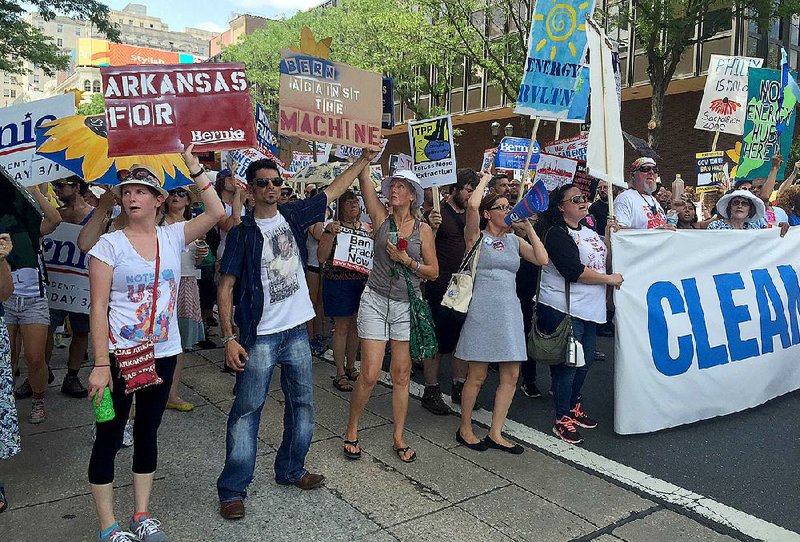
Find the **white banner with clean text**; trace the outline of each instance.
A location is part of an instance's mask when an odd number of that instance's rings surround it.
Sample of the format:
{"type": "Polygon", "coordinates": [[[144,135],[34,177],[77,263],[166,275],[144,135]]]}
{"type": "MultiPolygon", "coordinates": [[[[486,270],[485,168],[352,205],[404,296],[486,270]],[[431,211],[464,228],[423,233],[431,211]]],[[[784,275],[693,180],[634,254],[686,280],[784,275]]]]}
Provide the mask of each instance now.
{"type": "Polygon", "coordinates": [[[77,238],[83,226],[62,222],[52,233],[44,237],[42,244],[44,262],[47,268],[48,283],[47,292],[50,308],[63,310],[71,312],[88,314],[90,301],[87,255],[78,249],[77,238]]]}
{"type": "Polygon", "coordinates": [[[614,271],[623,274],[624,284],[616,293],[615,433],[624,434],[645,433],[741,411],[800,388],[800,263],[796,257],[800,248],[800,229],[794,227],[781,239],[778,230],[666,231],[623,230],[612,236],[614,271]]]}

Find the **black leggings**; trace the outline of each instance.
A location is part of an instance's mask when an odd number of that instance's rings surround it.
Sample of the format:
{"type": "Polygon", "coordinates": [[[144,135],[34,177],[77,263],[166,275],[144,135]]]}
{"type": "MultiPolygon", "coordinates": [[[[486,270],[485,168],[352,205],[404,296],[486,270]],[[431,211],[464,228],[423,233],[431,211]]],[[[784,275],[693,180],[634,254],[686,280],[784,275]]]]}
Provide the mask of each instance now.
{"type": "Polygon", "coordinates": [[[136,410],[133,428],[134,447],[132,472],[138,474],[150,474],[156,471],[158,453],[157,434],[167,402],[176,364],[177,356],[155,359],[156,371],[163,381],[162,384],[148,387],[129,395],[124,394],[125,385],[112,353],[110,362],[113,379],[113,388],[112,397],[115,414],[114,420],[97,424],[96,434],[89,465],[88,475],[90,483],[98,485],[112,483],[114,479],[114,462],[116,454],[122,446],[124,430],[128,418],[134,395],[136,396],[136,410]]]}

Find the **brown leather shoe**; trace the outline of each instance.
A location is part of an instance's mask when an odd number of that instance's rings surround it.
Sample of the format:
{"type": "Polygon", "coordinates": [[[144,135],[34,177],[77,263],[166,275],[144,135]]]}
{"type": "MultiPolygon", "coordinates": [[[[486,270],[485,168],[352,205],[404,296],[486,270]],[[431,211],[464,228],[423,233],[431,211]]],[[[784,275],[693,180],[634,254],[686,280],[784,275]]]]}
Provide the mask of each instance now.
{"type": "Polygon", "coordinates": [[[224,519],[231,520],[235,520],[243,518],[245,515],[245,508],[243,500],[239,499],[227,502],[220,502],[220,514],[224,519]]]}
{"type": "Polygon", "coordinates": [[[308,490],[315,489],[321,486],[325,479],[323,475],[319,474],[315,474],[308,472],[293,484],[303,490],[308,490]]]}

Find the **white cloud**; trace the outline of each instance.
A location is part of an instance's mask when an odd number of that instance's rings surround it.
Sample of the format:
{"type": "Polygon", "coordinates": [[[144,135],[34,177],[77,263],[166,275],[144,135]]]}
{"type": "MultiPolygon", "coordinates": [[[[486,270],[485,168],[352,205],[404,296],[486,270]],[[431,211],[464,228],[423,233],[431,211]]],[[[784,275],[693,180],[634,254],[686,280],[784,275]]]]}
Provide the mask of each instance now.
{"type": "Polygon", "coordinates": [[[217,33],[222,33],[226,29],[218,23],[211,21],[205,21],[207,22],[202,22],[195,25],[194,24],[194,28],[196,28],[217,33]]]}

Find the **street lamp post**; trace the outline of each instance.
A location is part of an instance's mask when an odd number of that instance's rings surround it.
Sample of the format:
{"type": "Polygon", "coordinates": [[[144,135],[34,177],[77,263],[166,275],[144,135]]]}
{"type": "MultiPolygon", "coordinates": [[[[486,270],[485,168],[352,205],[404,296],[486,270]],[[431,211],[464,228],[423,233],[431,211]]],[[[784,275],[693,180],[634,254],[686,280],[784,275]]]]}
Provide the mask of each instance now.
{"type": "Polygon", "coordinates": [[[490,126],[492,138],[492,146],[495,147],[497,146],[497,140],[500,133],[501,124],[497,121],[493,121],[490,126]]]}
{"type": "Polygon", "coordinates": [[[504,132],[505,136],[509,137],[513,136],[514,128],[513,124],[510,121],[504,128],[504,132]]]}

